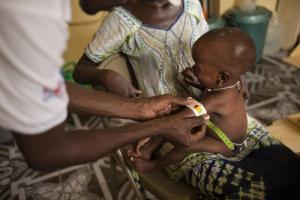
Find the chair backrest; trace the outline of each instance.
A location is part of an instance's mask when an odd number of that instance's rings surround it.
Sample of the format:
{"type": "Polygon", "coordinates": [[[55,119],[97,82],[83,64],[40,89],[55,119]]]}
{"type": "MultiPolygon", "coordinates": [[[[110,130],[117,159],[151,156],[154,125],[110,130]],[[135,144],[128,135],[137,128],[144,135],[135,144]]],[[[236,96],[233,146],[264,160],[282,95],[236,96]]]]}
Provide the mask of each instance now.
{"type": "Polygon", "coordinates": [[[166,174],[162,171],[156,171],[158,172],[143,174],[139,174],[141,181],[147,190],[148,190],[152,193],[160,200],[196,200],[197,198],[197,194],[194,188],[186,183],[182,181],[177,182],[177,183],[169,179],[166,174]]]}

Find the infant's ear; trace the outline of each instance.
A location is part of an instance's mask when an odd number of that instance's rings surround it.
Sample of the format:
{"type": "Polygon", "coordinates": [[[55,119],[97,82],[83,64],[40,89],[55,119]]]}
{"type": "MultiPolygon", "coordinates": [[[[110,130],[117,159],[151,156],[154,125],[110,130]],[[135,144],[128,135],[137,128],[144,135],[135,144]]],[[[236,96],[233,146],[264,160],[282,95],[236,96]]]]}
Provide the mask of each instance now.
{"type": "Polygon", "coordinates": [[[222,71],[220,72],[219,72],[217,80],[217,84],[220,85],[221,85],[226,82],[230,79],[230,74],[231,73],[222,71]]]}

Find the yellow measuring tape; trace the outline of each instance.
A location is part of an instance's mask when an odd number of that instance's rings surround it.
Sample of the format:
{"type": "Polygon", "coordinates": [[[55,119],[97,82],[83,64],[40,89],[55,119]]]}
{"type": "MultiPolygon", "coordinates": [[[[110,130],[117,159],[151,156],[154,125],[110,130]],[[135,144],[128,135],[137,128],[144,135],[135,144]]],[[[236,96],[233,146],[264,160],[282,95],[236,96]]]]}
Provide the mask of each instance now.
{"type": "Polygon", "coordinates": [[[207,126],[217,134],[217,135],[230,150],[234,150],[234,145],[224,132],[209,120],[207,123],[207,126]]]}
{"type": "MultiPolygon", "coordinates": [[[[216,133],[216,134],[230,150],[234,150],[234,145],[224,132],[209,120],[207,124],[208,127],[216,133]]],[[[206,114],[207,114],[207,112],[204,106],[199,102],[193,99],[189,105],[185,105],[188,107],[192,110],[195,115],[196,116],[200,116],[206,114]]]]}

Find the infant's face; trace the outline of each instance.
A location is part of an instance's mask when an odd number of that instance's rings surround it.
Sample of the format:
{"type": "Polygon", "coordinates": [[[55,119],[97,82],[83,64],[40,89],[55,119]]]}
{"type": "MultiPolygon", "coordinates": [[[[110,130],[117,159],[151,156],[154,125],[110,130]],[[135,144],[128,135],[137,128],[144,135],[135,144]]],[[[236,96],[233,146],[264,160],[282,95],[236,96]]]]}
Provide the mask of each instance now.
{"type": "Polygon", "coordinates": [[[200,50],[202,49],[197,48],[193,48],[192,53],[195,64],[190,68],[187,68],[187,69],[183,71],[183,75],[186,81],[192,85],[202,90],[206,89],[207,88],[212,88],[216,86],[217,80],[219,73],[219,69],[213,64],[212,59],[216,59],[212,55],[207,52],[203,51],[200,50]]]}

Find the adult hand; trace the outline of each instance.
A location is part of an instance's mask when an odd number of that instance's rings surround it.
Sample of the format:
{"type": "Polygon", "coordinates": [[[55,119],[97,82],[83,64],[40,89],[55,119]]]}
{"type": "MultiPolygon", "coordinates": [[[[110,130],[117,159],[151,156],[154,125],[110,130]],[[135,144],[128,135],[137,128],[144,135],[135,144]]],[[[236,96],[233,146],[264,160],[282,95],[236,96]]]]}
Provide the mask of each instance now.
{"type": "Polygon", "coordinates": [[[127,80],[121,75],[118,73],[112,70],[106,69],[102,69],[104,70],[99,70],[99,83],[101,83],[105,88],[107,92],[115,94],[120,96],[129,97],[136,97],[136,95],[142,93],[142,91],[137,89],[127,80]]]}
{"type": "MultiPolygon", "coordinates": [[[[157,126],[163,130],[168,130],[161,136],[168,140],[185,146],[189,146],[190,145],[194,142],[192,136],[192,129],[196,127],[201,127],[205,126],[209,118],[208,115],[205,115],[197,117],[193,116],[194,117],[188,116],[187,117],[186,111],[184,111],[179,113],[162,118],[160,120],[157,126]],[[168,127],[167,129],[164,127],[168,127]]],[[[197,130],[203,134],[204,134],[206,128],[204,128],[197,130]]]]}
{"type": "Polygon", "coordinates": [[[181,105],[187,105],[188,101],[187,99],[170,95],[160,95],[162,96],[148,97],[150,98],[135,99],[136,106],[138,109],[139,114],[140,112],[140,118],[139,116],[138,120],[145,120],[163,116],[171,113],[171,111],[176,110],[177,107],[181,105]]]}
{"type": "MultiPolygon", "coordinates": [[[[193,143],[197,142],[203,138],[205,137],[206,133],[206,123],[204,125],[195,127],[191,129],[191,143],[193,143]]],[[[190,117],[195,116],[194,112],[189,108],[187,108],[182,111],[182,112],[186,117],[190,117]]],[[[205,121],[206,122],[210,119],[209,115],[203,115],[203,117],[205,121]]]]}

